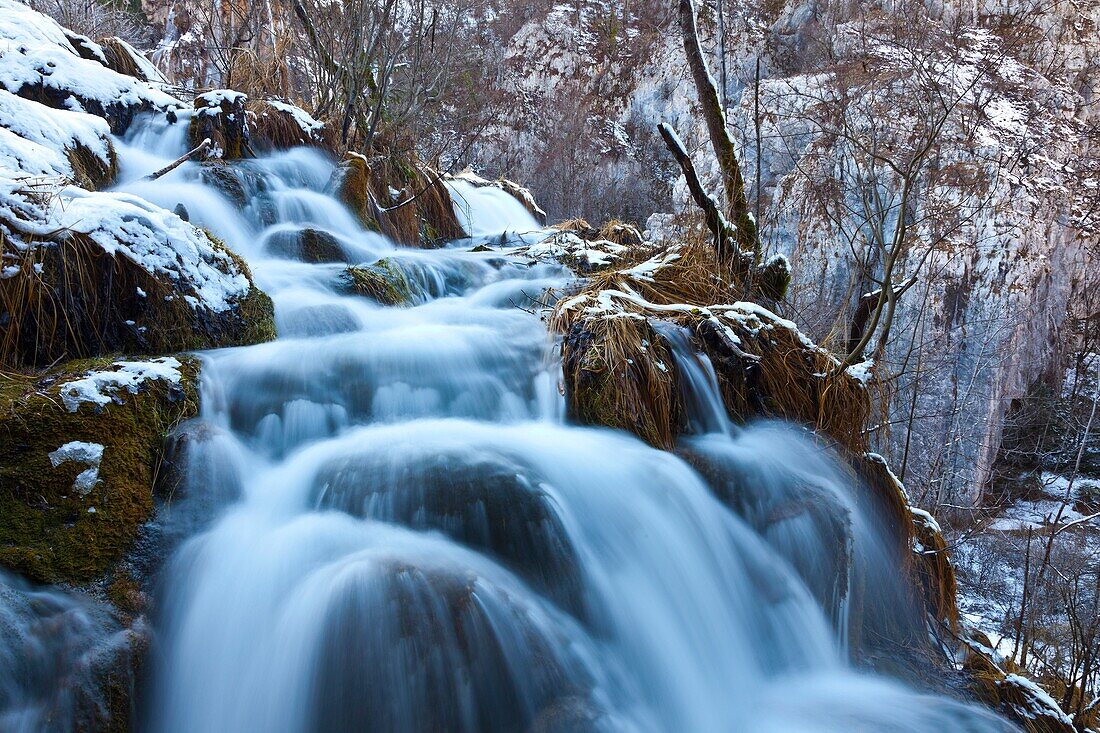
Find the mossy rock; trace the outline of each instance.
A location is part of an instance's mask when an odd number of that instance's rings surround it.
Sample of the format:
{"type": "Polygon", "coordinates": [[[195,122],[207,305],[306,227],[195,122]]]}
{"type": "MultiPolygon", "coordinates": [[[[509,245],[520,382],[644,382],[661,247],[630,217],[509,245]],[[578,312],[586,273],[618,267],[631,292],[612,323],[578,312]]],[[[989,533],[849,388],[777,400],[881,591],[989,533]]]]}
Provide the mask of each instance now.
{"type": "Polygon", "coordinates": [[[752,279],[759,295],[768,302],[775,302],[781,300],[785,297],[791,281],[792,276],[789,261],[784,257],[777,256],[770,259],[762,265],[753,270],[752,279]]]}
{"type": "Polygon", "coordinates": [[[368,162],[367,158],[357,153],[347,153],[334,171],[328,186],[329,192],[349,208],[366,229],[383,233],[393,241],[406,246],[432,248],[441,246],[447,241],[467,236],[455,215],[450,193],[441,176],[416,160],[394,154],[375,163],[368,162]]]}
{"type": "Polygon", "coordinates": [[[220,256],[213,261],[223,272],[244,274],[251,286],[230,302],[227,309],[215,311],[187,301],[194,293],[169,277],[153,273],[124,256],[111,253],[85,235],[58,233],[58,240],[22,250],[8,250],[18,256],[19,272],[0,281],[0,365],[18,368],[42,366],[65,359],[94,357],[114,353],[159,354],[262,342],[275,338],[274,309],[269,297],[253,285],[246,262],[207,232],[207,237],[220,256]]]}
{"type": "Polygon", "coordinates": [[[60,388],[94,371],[113,371],[114,359],[104,358],[68,362],[40,376],[10,375],[0,382],[0,433],[6,437],[0,445],[0,560],[1,564],[36,581],[82,583],[101,577],[122,558],[153,509],[153,482],[165,437],[175,424],[198,413],[197,377],[200,366],[195,358],[182,357],[178,368],[181,378],[177,385],[161,379],[148,379],[117,389],[107,404],[65,401],[60,388]],[[77,441],[103,446],[97,473],[87,480],[92,462],[79,459],[59,460],[57,452],[61,447],[77,441]]]}
{"type": "Polygon", "coordinates": [[[398,305],[410,303],[413,299],[411,286],[405,274],[391,260],[383,258],[370,265],[364,266],[349,266],[344,274],[345,289],[350,293],[369,298],[383,305],[398,305]]]}
{"type": "Polygon", "coordinates": [[[227,160],[255,157],[251,144],[247,110],[247,96],[241,93],[219,90],[196,97],[194,101],[195,113],[191,118],[188,130],[188,138],[192,148],[199,146],[203,140],[209,138],[217,149],[221,151],[221,158],[227,160]]]}
{"type": "Polygon", "coordinates": [[[355,153],[348,153],[335,168],[327,188],[335,198],[344,203],[366,229],[379,232],[380,227],[377,218],[377,205],[371,192],[371,173],[366,157],[355,153]]]}
{"type": "Polygon", "coordinates": [[[338,239],[328,232],[311,228],[295,230],[287,230],[275,232],[268,238],[265,249],[270,254],[277,257],[299,260],[310,263],[330,263],[347,262],[347,257],[338,239]]]}

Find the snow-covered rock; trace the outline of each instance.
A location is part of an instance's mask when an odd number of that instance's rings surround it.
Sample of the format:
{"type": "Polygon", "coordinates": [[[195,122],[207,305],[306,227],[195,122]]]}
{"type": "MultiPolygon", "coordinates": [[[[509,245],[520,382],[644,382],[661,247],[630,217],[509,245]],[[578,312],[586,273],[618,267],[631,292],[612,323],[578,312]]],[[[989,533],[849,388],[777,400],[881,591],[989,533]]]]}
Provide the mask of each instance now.
{"type": "Polygon", "coordinates": [[[55,110],[0,89],[0,167],[37,176],[65,178],[86,188],[97,188],[109,183],[118,166],[109,127],[103,119],[86,113],[66,110],[55,110]]]}
{"type": "Polygon", "coordinates": [[[54,21],[13,0],[0,0],[0,86],[10,92],[55,108],[85,111],[104,118],[116,133],[123,131],[138,111],[182,106],[179,101],[150,83],[120,74],[104,65],[103,61],[84,58],[69,40],[70,36],[54,21]]]}

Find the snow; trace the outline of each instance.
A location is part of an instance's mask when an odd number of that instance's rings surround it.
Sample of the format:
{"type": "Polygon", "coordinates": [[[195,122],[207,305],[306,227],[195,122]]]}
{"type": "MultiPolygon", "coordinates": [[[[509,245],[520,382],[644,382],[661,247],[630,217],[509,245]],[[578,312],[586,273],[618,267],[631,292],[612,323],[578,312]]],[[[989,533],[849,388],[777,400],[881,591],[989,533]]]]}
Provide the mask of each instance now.
{"type": "Polygon", "coordinates": [[[48,454],[52,465],[55,468],[66,462],[75,462],[84,464],[88,466],[85,470],[78,474],[73,485],[73,489],[82,496],[87,495],[98,481],[98,474],[104,450],[104,446],[100,444],[80,441],[73,441],[63,445],[56,450],[48,454]]]}
{"type": "Polygon", "coordinates": [[[5,175],[13,180],[17,178],[46,178],[58,180],[72,177],[74,173],[70,162],[61,150],[25,139],[0,125],[0,175],[5,175]]]}
{"type": "Polygon", "coordinates": [[[245,93],[229,89],[215,89],[195,97],[194,104],[198,114],[215,115],[220,113],[222,104],[226,103],[230,106],[245,102],[248,98],[245,93]]]}
{"type": "Polygon", "coordinates": [[[626,251],[627,247],[608,240],[586,241],[570,231],[558,231],[539,242],[517,251],[517,253],[542,261],[548,260],[561,261],[565,258],[582,261],[590,268],[600,268],[611,264],[620,258],[622,253],[626,251]]]}
{"type": "Polygon", "coordinates": [[[1069,504],[1063,509],[1061,500],[1043,500],[1039,501],[1019,501],[1006,509],[989,525],[989,529],[997,531],[1012,532],[1026,531],[1028,529],[1037,529],[1050,525],[1061,510],[1059,522],[1063,524],[1082,519],[1086,516],[1078,512],[1069,504]]]}
{"type": "Polygon", "coordinates": [[[681,258],[679,248],[673,247],[651,258],[628,269],[622,271],[621,273],[637,279],[652,282],[655,274],[663,267],[681,258]]]}
{"type": "Polygon", "coordinates": [[[1073,728],[1073,721],[1071,717],[1064,713],[1051,696],[1031,680],[1016,674],[1007,674],[1002,684],[1010,684],[1025,691],[1029,698],[1030,708],[1022,709],[1017,705],[1012,705],[1018,713],[1025,717],[1035,719],[1040,712],[1043,716],[1055,717],[1069,728],[1073,728]]]}
{"type": "Polygon", "coordinates": [[[119,192],[89,192],[74,186],[63,186],[50,191],[47,201],[41,202],[41,192],[29,191],[19,179],[8,176],[0,168],[0,217],[14,228],[12,234],[17,246],[24,248],[32,245],[19,245],[19,238],[48,240],[61,230],[84,234],[110,254],[124,256],[150,273],[168,281],[177,289],[197,299],[192,303],[218,313],[228,310],[236,299],[246,294],[250,287],[248,279],[228,254],[215,248],[203,232],[171,213],[133,195],[119,192]]]}
{"type": "Polygon", "coordinates": [[[846,373],[864,386],[869,385],[873,378],[873,370],[875,363],[873,359],[867,359],[863,361],[852,365],[846,368],[846,373]]]}
{"type": "Polygon", "coordinates": [[[942,530],[940,526],[933,516],[924,510],[910,505],[909,510],[914,520],[933,532],[942,534],[942,530]]]}
{"type": "MultiPolygon", "coordinates": [[[[96,62],[81,58],[70,51],[56,46],[29,46],[23,36],[0,35],[0,86],[16,94],[26,85],[41,85],[69,95],[82,104],[93,99],[105,108],[113,104],[132,105],[148,105],[158,108],[181,105],[179,101],[147,83],[118,73],[96,62]]],[[[11,0],[0,0],[0,13],[5,12],[11,0]]]]}
{"type": "Polygon", "coordinates": [[[76,53],[63,28],[50,18],[35,11],[23,4],[12,0],[0,0],[0,39],[19,39],[22,43],[30,45],[56,45],[74,54],[76,53]]]}
{"type": "Polygon", "coordinates": [[[113,370],[89,372],[81,379],[65,383],[60,386],[60,394],[65,405],[69,412],[76,412],[84,402],[100,405],[105,405],[113,401],[120,389],[125,389],[135,395],[148,380],[162,380],[177,386],[181,381],[180,362],[172,357],[164,357],[147,361],[115,361],[113,370]]]}
{"type": "Polygon", "coordinates": [[[275,100],[271,100],[267,103],[276,110],[290,115],[302,130],[311,135],[324,127],[324,123],[315,119],[304,110],[294,105],[275,100]]]}
{"type": "Polygon", "coordinates": [[[52,109],[36,102],[21,98],[5,90],[0,89],[0,126],[29,141],[57,149],[72,149],[79,143],[101,158],[107,158],[110,151],[108,139],[110,134],[109,126],[104,119],[86,113],[52,109]]]}

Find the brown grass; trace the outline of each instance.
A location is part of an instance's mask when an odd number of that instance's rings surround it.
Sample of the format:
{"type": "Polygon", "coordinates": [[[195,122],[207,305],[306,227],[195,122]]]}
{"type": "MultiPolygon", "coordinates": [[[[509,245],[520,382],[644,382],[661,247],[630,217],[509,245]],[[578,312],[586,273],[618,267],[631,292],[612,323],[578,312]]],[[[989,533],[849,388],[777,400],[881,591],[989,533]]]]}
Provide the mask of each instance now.
{"type": "MultiPolygon", "coordinates": [[[[216,346],[254,343],[274,338],[271,301],[255,287],[230,312],[218,314],[195,311],[166,279],[159,278],[125,257],[108,253],[85,234],[61,231],[49,241],[28,241],[21,249],[0,230],[0,245],[4,266],[19,267],[17,274],[0,279],[0,368],[41,367],[62,360],[122,352],[156,354],[216,346]]],[[[252,279],[244,262],[211,236],[212,245],[230,255],[240,271],[252,279]]]]}
{"type": "Polygon", "coordinates": [[[583,239],[594,239],[598,234],[598,230],[590,225],[589,222],[581,218],[574,218],[555,224],[553,227],[561,231],[573,232],[583,239]]]}
{"type": "Polygon", "coordinates": [[[190,306],[181,298],[165,301],[173,292],[171,288],[128,260],[107,253],[84,235],[72,234],[50,242],[35,242],[27,249],[18,249],[11,240],[0,233],[0,244],[6,266],[15,265],[20,269],[16,275],[0,279],[0,308],[5,326],[0,334],[0,366],[45,366],[60,359],[86,357],[114,351],[124,344],[135,344],[137,332],[125,324],[143,307],[142,300],[164,304],[159,310],[155,329],[150,328],[145,339],[153,351],[162,343],[172,342],[174,333],[187,328],[190,306]],[[148,294],[145,300],[136,294],[139,287],[148,294]]]}
{"type": "Polygon", "coordinates": [[[643,243],[641,234],[636,226],[617,220],[612,220],[607,222],[599,229],[597,237],[602,240],[612,241],[617,244],[630,247],[641,247],[643,243]]]}
{"type": "MultiPolygon", "coordinates": [[[[711,247],[699,240],[676,246],[677,257],[656,270],[650,278],[638,277],[625,270],[654,253],[638,249],[622,269],[599,273],[587,282],[581,294],[591,295],[606,290],[637,293],[644,302],[615,299],[625,313],[668,320],[691,329],[701,348],[715,365],[725,404],[732,418],[741,422],[757,417],[776,417],[807,424],[854,452],[862,452],[867,447],[863,427],[870,410],[870,398],[863,386],[843,372],[837,372],[835,359],[824,350],[806,345],[798,332],[779,319],[743,306],[709,308],[714,304],[730,304],[740,299],[738,288],[721,275],[711,247]],[[687,306],[671,312],[659,306],[687,306]],[[727,329],[736,335],[738,344],[727,338],[727,329]]],[[[567,335],[564,352],[566,362],[583,371],[586,364],[614,364],[616,355],[629,347],[612,339],[626,333],[602,326],[603,317],[589,317],[582,308],[566,308],[569,298],[562,299],[551,320],[552,328],[567,335]],[[569,351],[583,344],[586,351],[605,351],[601,358],[574,359],[569,351]]],[[[658,446],[666,447],[679,430],[671,411],[661,404],[662,394],[650,399],[645,389],[622,387],[638,398],[618,402],[600,399],[602,418],[618,425],[638,424],[646,427],[636,433],[658,446]],[[625,413],[608,417],[605,409],[617,403],[625,413]]],[[[659,350],[653,349],[637,357],[649,366],[637,368],[650,372],[659,350]]],[[[572,403],[593,398],[589,391],[573,389],[569,395],[572,403]]],[[[567,375],[567,384],[586,382],[582,374],[567,375]]],[[[581,417],[593,410],[574,404],[574,412],[581,417]]],[[[660,338],[655,336],[648,341],[659,344],[660,338]]]]}
{"type": "Polygon", "coordinates": [[[617,317],[594,319],[590,322],[576,324],[566,334],[563,349],[563,370],[572,395],[569,404],[572,417],[582,423],[604,425],[629,431],[651,444],[666,449],[672,448],[680,428],[681,414],[672,356],[647,319],[640,315],[624,314],[617,317]]]}
{"type": "Polygon", "coordinates": [[[258,151],[283,150],[302,145],[319,147],[332,153],[336,153],[335,134],[329,124],[311,133],[306,131],[296,122],[291,114],[277,109],[266,100],[250,100],[245,104],[249,115],[249,133],[252,144],[258,151]]]}
{"type": "Polygon", "coordinates": [[[150,81],[142,71],[131,54],[118,37],[106,37],[97,41],[103,50],[109,68],[121,74],[129,76],[146,81],[150,81]]]}
{"type": "Polygon", "coordinates": [[[354,211],[366,227],[380,231],[395,242],[408,246],[430,248],[466,236],[455,215],[449,192],[438,173],[417,160],[415,156],[381,155],[369,159],[364,156],[348,154],[342,164],[336,195],[354,211]],[[392,189],[400,192],[396,199],[390,194],[392,189]]]}

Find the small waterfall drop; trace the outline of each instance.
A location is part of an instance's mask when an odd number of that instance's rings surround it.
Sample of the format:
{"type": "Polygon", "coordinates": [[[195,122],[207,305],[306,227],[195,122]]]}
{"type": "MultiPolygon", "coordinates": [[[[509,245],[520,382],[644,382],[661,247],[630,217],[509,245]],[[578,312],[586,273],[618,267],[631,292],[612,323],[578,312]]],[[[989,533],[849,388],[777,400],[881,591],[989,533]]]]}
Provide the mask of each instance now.
{"type": "MultiPolygon", "coordinates": [[[[621,432],[566,424],[551,340],[538,316],[519,306],[573,277],[558,265],[520,263],[499,252],[475,252],[468,241],[431,252],[404,250],[359,225],[324,189],[333,163],[310,151],[295,150],[232,165],[245,197],[235,202],[204,166],[188,162],[156,182],[141,180],[143,164],[181,154],[152,144],[160,121],[140,120],[123,148],[124,189],[172,209],[178,204],[248,260],[258,282],[274,299],[280,338],[271,343],[204,353],[202,376],[201,448],[192,452],[182,494],[197,503],[194,517],[176,516],[171,527],[183,540],[161,575],[151,698],[144,704],[142,729],[154,733],[298,733],[472,731],[872,731],[989,733],[1010,729],[991,714],[852,670],[842,652],[846,589],[836,559],[871,554],[874,537],[851,486],[826,453],[786,425],[734,429],[722,411],[712,368],[692,352],[685,333],[662,330],[687,381],[695,428],[680,455],[656,450],[621,432]],[[340,279],[346,263],[369,263],[384,256],[412,286],[412,304],[391,308],[348,294],[340,279]],[[306,263],[278,249],[278,240],[307,228],[321,230],[338,242],[343,262],[306,263]]],[[[485,239],[539,228],[523,206],[501,190],[451,182],[459,217],[472,235],[485,239]]]]}
{"type": "Polygon", "coordinates": [[[493,238],[507,242],[542,229],[535,219],[517,199],[495,185],[478,186],[458,178],[447,183],[458,219],[464,230],[473,238],[493,238]]]}

